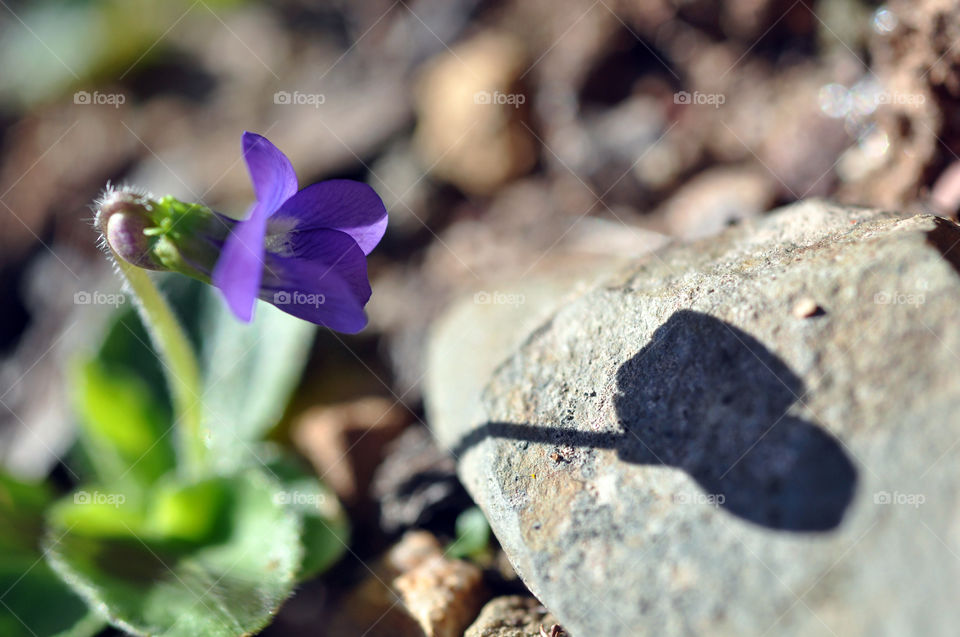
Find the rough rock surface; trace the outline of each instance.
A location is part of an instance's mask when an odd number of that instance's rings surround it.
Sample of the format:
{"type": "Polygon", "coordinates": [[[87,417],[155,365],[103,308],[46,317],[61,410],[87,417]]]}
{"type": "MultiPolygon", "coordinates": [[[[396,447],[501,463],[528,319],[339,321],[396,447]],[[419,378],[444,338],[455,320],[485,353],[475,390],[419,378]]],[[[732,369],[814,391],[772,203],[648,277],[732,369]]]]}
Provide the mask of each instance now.
{"type": "Polygon", "coordinates": [[[369,576],[343,598],[339,611],[323,629],[320,634],[341,635],[365,635],[369,637],[456,637],[462,634],[475,618],[489,595],[484,585],[481,569],[470,562],[447,558],[439,541],[430,532],[419,531],[408,533],[381,558],[369,566],[369,576]]]}
{"type": "Polygon", "coordinates": [[[960,303],[960,228],[930,215],[911,218],[808,201],[743,224],[697,244],[670,247],[643,258],[588,291],[534,307],[459,305],[435,329],[428,358],[427,404],[431,427],[457,458],[460,477],[482,509],[520,576],[572,635],[846,635],[953,634],[960,619],[954,588],[960,574],[960,444],[960,384],[956,379],[960,342],[955,320],[960,303]],[[535,327],[521,319],[554,309],[553,316],[535,327]],[[794,313],[797,303],[813,300],[818,311],[794,313]]]}
{"type": "Polygon", "coordinates": [[[401,596],[406,610],[420,625],[426,637],[459,637],[478,614],[487,596],[483,584],[480,569],[467,561],[446,559],[442,554],[428,558],[414,568],[394,580],[394,586],[401,596]]]}
{"type": "MultiPolygon", "coordinates": [[[[544,634],[549,635],[556,624],[556,620],[535,598],[512,595],[495,598],[487,603],[476,620],[464,633],[464,637],[540,637],[544,634]]],[[[558,630],[552,632],[563,634],[558,630]]]]}

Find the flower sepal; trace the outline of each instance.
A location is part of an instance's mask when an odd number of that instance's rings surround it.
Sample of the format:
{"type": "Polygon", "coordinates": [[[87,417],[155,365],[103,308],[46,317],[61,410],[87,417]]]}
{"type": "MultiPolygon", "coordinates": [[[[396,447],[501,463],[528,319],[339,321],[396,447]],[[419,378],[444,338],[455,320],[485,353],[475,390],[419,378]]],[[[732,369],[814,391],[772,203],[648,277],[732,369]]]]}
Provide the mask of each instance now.
{"type": "Polygon", "coordinates": [[[96,222],[103,235],[106,245],[116,257],[138,267],[153,270],[178,272],[209,283],[212,270],[220,254],[221,246],[236,222],[215,212],[201,204],[184,202],[169,195],[159,198],[129,190],[110,190],[99,202],[96,222]]]}

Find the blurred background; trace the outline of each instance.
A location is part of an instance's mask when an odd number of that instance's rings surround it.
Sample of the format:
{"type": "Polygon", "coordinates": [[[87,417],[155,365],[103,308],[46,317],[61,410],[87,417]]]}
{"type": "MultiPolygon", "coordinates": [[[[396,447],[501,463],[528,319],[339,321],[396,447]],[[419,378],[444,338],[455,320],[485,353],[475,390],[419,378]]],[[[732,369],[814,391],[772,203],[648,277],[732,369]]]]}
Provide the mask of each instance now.
{"type": "MultiPolygon", "coordinates": [[[[677,239],[700,238],[783,204],[819,196],[859,205],[955,216],[960,204],[960,7],[946,0],[864,2],[857,0],[380,0],[316,2],[305,0],[0,0],[0,404],[0,462],[25,479],[64,474],[59,459],[72,444],[72,417],[61,374],[72,355],[99,339],[120,285],[97,246],[90,205],[107,183],[134,185],[241,216],[252,195],[239,147],[244,129],[266,135],[292,159],[302,185],[337,176],[367,181],[381,194],[391,215],[386,239],[371,257],[371,327],[355,338],[322,332],[280,434],[293,440],[344,500],[355,526],[352,557],[286,605],[271,634],[289,634],[339,611],[343,591],[364,581],[363,562],[411,527],[450,536],[456,514],[471,506],[447,458],[431,443],[421,410],[422,349],[427,326],[455,294],[471,293],[495,280],[520,278],[608,254],[636,255],[677,239]]],[[[497,587],[523,590],[506,566],[497,587]]]]}

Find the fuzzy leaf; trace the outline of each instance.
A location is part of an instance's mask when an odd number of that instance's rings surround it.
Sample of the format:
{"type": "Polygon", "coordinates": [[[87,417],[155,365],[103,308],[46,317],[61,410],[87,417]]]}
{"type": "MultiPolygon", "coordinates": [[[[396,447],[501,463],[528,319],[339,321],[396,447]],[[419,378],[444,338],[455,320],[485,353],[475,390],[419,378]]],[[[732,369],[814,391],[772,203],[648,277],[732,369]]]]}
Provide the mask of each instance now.
{"type": "Polygon", "coordinates": [[[277,496],[277,501],[301,516],[303,520],[301,539],[304,546],[304,558],[297,578],[303,581],[326,570],[340,559],[348,547],[350,531],[349,521],[335,493],[320,482],[312,472],[306,469],[300,461],[275,446],[263,445],[257,455],[266,462],[267,471],[282,483],[283,489],[277,496]]]}
{"type": "MultiPolygon", "coordinates": [[[[252,448],[281,418],[300,377],[316,333],[316,326],[289,315],[266,303],[258,303],[253,323],[245,324],[233,317],[217,290],[209,285],[178,275],[159,277],[165,294],[194,343],[200,345],[198,354],[205,385],[201,398],[211,445],[210,456],[220,472],[229,473],[243,466],[260,465],[252,448]]],[[[140,320],[133,308],[125,308],[118,317],[99,353],[98,360],[107,368],[141,379],[156,397],[169,422],[170,404],[161,367],[140,320]]],[[[165,444],[171,444],[172,434],[167,434],[165,444]]]]}
{"type": "Polygon", "coordinates": [[[45,563],[37,542],[41,534],[43,508],[50,502],[50,495],[44,486],[22,483],[0,474],[0,635],[7,637],[88,637],[100,631],[106,623],[90,612],[83,600],[70,590],[45,563]]]}
{"type": "Polygon", "coordinates": [[[166,435],[168,411],[142,380],[131,374],[112,371],[97,359],[75,366],[72,382],[74,401],[80,420],[80,438],[88,459],[100,482],[115,485],[132,484],[144,487],[150,485],[175,466],[175,458],[170,435],[166,435]]]}
{"type": "Polygon", "coordinates": [[[302,555],[299,518],[274,502],[281,485],[253,470],[223,481],[227,503],[222,517],[224,531],[201,545],[177,541],[163,541],[133,537],[96,538],[70,532],[60,536],[51,532],[46,539],[47,557],[54,570],[91,605],[102,609],[112,624],[136,635],[159,637],[231,637],[256,632],[268,623],[281,603],[292,591],[302,555]]]}
{"type": "Polygon", "coordinates": [[[203,400],[207,427],[210,432],[211,455],[218,464],[218,470],[232,470],[239,466],[261,464],[252,447],[281,419],[292,393],[298,383],[316,331],[316,326],[295,318],[266,303],[258,303],[253,323],[245,324],[233,317],[216,290],[208,288],[201,309],[198,330],[203,345],[201,359],[205,381],[203,400]]]}

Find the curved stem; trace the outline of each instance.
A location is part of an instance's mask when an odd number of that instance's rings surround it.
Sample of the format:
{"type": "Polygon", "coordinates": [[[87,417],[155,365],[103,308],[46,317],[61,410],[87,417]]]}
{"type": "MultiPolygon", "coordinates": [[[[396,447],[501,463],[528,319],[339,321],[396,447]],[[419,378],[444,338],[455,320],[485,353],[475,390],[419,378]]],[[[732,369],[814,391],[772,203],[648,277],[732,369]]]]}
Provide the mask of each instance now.
{"type": "Polygon", "coordinates": [[[138,309],[163,365],[164,371],[171,394],[177,427],[179,451],[181,455],[181,465],[192,478],[204,474],[207,464],[207,447],[204,440],[201,402],[202,388],[198,364],[194,349],[176,316],[145,270],[128,263],[114,254],[114,259],[138,301],[138,309]]]}

